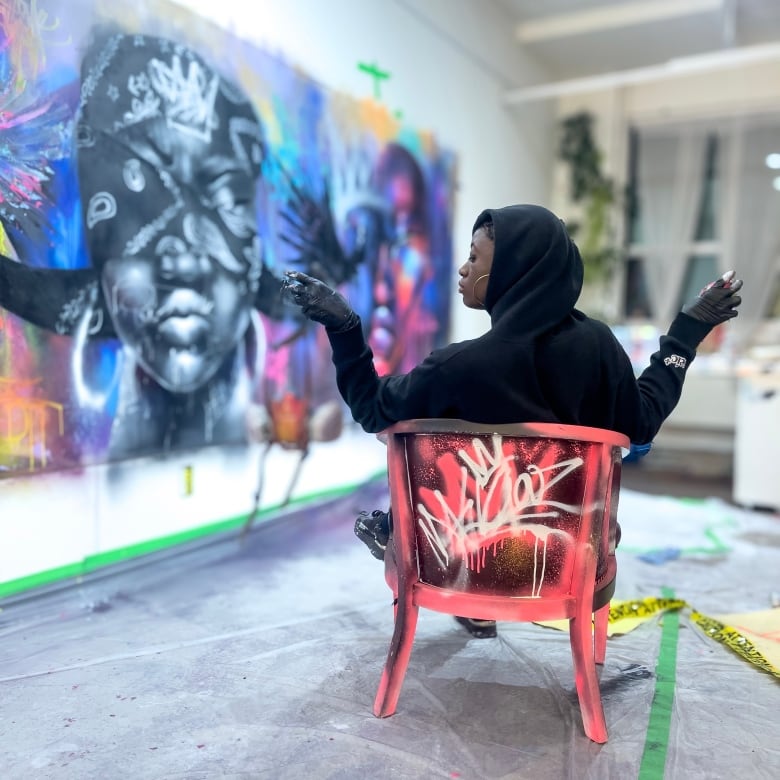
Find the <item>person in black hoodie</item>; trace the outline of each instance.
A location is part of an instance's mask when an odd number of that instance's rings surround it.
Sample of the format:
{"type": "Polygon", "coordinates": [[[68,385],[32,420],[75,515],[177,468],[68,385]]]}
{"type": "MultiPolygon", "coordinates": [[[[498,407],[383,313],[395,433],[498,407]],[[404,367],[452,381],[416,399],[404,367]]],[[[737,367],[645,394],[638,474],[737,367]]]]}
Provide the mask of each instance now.
{"type": "MultiPolygon", "coordinates": [[[[341,294],[316,279],[296,271],[287,272],[289,294],[305,316],[324,325],[331,345],[339,391],[359,424],[369,433],[376,433],[401,420],[420,418],[458,418],[485,424],[541,422],[589,426],[618,431],[637,444],[650,442],[679,401],[687,369],[695,356],[697,346],[716,325],[737,316],[742,283],[731,270],[705,288],[678,313],[645,370],[636,378],[630,359],[607,325],[575,309],[583,283],[583,266],[580,254],[561,220],[543,206],[523,204],[484,210],[475,221],[468,260],[459,268],[459,291],[466,307],[487,310],[492,325],[484,335],[435,350],[409,373],[379,378],[358,317],[341,294]]],[[[359,515],[354,530],[376,558],[383,558],[390,534],[389,514],[379,510],[359,515]]],[[[458,618],[477,637],[495,636],[495,622],[458,618]]]]}

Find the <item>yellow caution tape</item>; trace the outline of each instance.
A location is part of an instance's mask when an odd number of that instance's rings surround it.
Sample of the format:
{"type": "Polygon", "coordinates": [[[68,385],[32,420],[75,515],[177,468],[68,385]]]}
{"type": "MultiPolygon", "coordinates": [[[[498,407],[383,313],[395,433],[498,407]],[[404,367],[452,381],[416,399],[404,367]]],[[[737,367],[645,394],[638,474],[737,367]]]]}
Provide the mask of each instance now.
{"type": "Polygon", "coordinates": [[[645,598],[647,599],[612,603],[609,612],[610,633],[627,633],[634,625],[621,630],[613,625],[625,621],[636,624],[660,612],[690,608],[692,612],[691,617],[695,624],[709,637],[725,645],[744,659],[775,677],[780,678],[780,671],[758,650],[754,644],[736,629],[695,610],[684,600],[667,598],[645,598]]]}
{"type": "Polygon", "coordinates": [[[618,602],[613,602],[610,608],[609,615],[608,636],[622,635],[630,632],[654,615],[660,612],[684,608],[685,601],[669,598],[647,598],[647,599],[618,602]]]}
{"type": "Polygon", "coordinates": [[[646,618],[662,611],[669,611],[683,608],[687,605],[685,601],[679,599],[663,598],[647,598],[645,599],[613,603],[610,607],[609,614],[609,622],[614,623],[629,618],[646,618]]]}
{"type": "Polygon", "coordinates": [[[703,630],[706,635],[728,647],[746,660],[776,677],[780,679],[780,671],[769,662],[751,641],[734,628],[693,610],[691,618],[703,630]]]}

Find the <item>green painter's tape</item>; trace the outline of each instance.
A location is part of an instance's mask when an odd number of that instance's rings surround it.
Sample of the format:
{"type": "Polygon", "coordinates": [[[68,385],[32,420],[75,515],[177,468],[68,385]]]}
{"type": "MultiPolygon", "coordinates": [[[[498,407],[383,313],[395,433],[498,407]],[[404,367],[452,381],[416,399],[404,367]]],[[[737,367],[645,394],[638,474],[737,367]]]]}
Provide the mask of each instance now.
{"type": "Polygon", "coordinates": [[[142,556],[213,534],[233,529],[242,525],[246,518],[242,516],[237,518],[217,522],[182,532],[85,557],[82,561],[51,569],[16,579],[0,583],[0,599],[39,587],[49,585],[62,580],[81,577],[104,567],[142,556]]]}
{"type": "MultiPolygon", "coordinates": [[[[669,741],[676,680],[676,664],[679,628],[679,615],[677,611],[671,611],[664,614],[661,641],[656,669],[656,685],[649,720],[645,744],[638,776],[639,780],[663,780],[669,741]]],[[[674,598],[674,591],[668,588],[662,588],[662,593],[665,598],[674,598]]]]}
{"type": "MultiPolygon", "coordinates": [[[[85,557],[82,561],[70,564],[0,583],[0,600],[13,595],[68,579],[81,577],[102,568],[209,536],[239,528],[246,522],[248,514],[220,521],[159,538],[85,557]]],[[[292,500],[286,508],[337,497],[356,490],[361,485],[350,485],[327,490],[292,500]]],[[[258,520],[267,519],[279,510],[279,506],[262,509],[257,516],[258,520]]],[[[359,484],[366,484],[380,478],[386,478],[387,472],[383,470],[359,484]]]]}

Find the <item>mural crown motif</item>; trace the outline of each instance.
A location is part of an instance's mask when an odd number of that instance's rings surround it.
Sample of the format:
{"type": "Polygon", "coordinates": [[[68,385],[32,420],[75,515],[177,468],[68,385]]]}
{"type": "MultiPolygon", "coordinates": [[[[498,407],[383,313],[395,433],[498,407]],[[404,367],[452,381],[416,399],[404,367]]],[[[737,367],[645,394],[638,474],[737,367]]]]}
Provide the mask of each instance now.
{"type": "Polygon", "coordinates": [[[190,61],[186,74],[180,56],[174,53],[170,65],[159,59],[151,59],[148,66],[149,76],[152,88],[164,101],[164,115],[169,126],[208,142],[215,125],[214,108],[219,85],[219,76],[210,73],[196,61],[190,61]]]}
{"type": "Polygon", "coordinates": [[[337,168],[337,173],[334,177],[334,200],[339,220],[343,220],[352,209],[358,207],[368,207],[382,213],[387,210],[387,205],[375,188],[374,162],[365,150],[359,149],[352,149],[346,153],[341,163],[337,168]]]}

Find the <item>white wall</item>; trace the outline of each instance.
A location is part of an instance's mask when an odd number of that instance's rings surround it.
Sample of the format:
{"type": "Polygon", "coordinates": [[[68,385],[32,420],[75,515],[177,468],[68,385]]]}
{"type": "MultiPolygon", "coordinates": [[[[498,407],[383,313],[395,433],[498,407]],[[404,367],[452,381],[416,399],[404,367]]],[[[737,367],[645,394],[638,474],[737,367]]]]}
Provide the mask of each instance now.
{"type": "MultiPolygon", "coordinates": [[[[547,202],[552,154],[551,105],[539,105],[521,109],[507,109],[502,102],[505,90],[545,79],[544,75],[522,56],[512,35],[513,24],[497,4],[456,0],[253,0],[188,0],[184,5],[285,59],[328,88],[359,98],[372,96],[371,80],[357,69],[357,62],[374,62],[392,75],[382,88],[382,99],[392,110],[400,109],[410,126],[432,132],[440,144],[458,154],[459,178],[454,225],[455,265],[453,269],[453,339],[469,338],[483,331],[488,323],[484,314],[463,311],[454,297],[457,266],[465,259],[474,218],[482,209],[517,202],[547,202]]],[[[228,450],[210,450],[198,454],[124,462],[120,467],[90,466],[79,472],[21,477],[0,482],[0,595],[4,582],[74,564],[88,557],[235,517],[250,510],[257,481],[258,450],[238,454],[228,450]],[[186,495],[183,473],[186,466],[193,468],[193,493],[186,495]]],[[[374,438],[352,428],[340,441],[315,446],[304,466],[294,497],[363,481],[384,466],[384,449],[374,438]]],[[[295,464],[294,454],[273,450],[269,459],[263,506],[278,504],[295,464]]]]}

